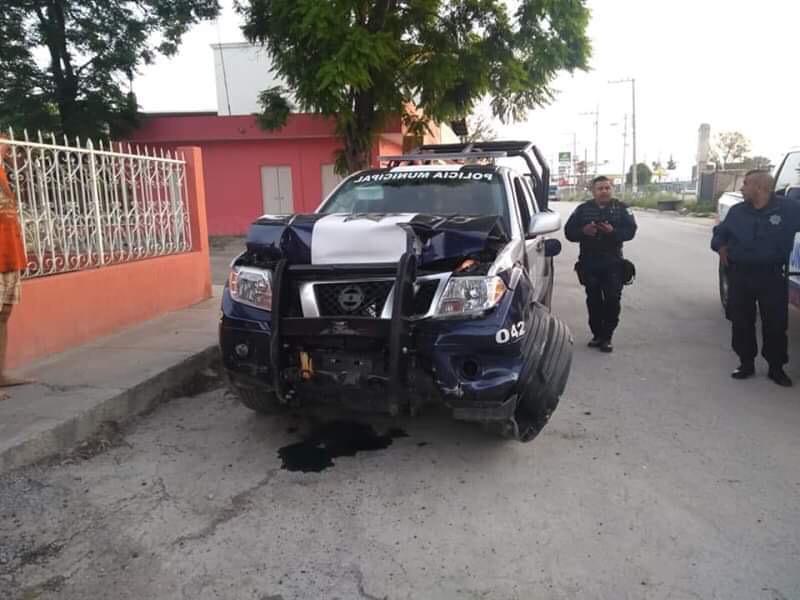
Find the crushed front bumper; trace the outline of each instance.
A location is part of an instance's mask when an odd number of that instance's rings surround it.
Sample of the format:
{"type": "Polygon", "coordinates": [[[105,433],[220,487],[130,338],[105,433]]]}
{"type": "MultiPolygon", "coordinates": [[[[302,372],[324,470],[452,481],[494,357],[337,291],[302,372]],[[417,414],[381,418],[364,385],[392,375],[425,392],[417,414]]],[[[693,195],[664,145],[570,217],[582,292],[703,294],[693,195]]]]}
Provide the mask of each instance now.
{"type": "MultiPolygon", "coordinates": [[[[220,325],[220,345],[229,383],[233,389],[259,390],[264,394],[271,394],[277,404],[292,408],[333,407],[339,410],[415,415],[427,407],[445,407],[455,419],[488,424],[509,437],[523,439],[531,428],[520,424],[524,421],[535,422],[536,433],[547,420],[565,385],[571,359],[571,337],[562,334],[557,348],[552,338],[559,337],[555,319],[542,307],[532,306],[524,300],[531,296],[524,290],[508,294],[494,311],[477,319],[409,319],[403,305],[404,294],[397,294],[392,319],[325,317],[315,318],[281,317],[280,299],[269,313],[233,302],[226,288],[223,297],[223,315],[220,325]],[[538,389],[556,398],[542,403],[535,416],[525,415],[526,390],[538,389]],[[510,324],[524,323],[525,335],[508,343],[498,343],[497,332],[510,324]],[[555,352],[560,356],[555,360],[545,358],[555,352]]],[[[402,261],[398,268],[397,290],[413,280],[413,268],[402,261]]],[[[277,290],[281,272],[275,272],[277,290]]]]}

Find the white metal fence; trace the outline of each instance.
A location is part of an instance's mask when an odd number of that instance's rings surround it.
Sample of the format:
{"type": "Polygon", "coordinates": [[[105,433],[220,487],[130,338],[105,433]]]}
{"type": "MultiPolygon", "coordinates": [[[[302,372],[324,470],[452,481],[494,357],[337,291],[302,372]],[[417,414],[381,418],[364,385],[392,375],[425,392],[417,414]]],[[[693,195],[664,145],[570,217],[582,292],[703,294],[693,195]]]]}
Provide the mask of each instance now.
{"type": "Polygon", "coordinates": [[[29,278],[98,267],[188,251],[192,248],[190,216],[187,201],[185,161],[169,152],[135,148],[112,143],[107,150],[101,142],[96,149],[90,140],[83,147],[78,139],[72,146],[65,137],[63,146],[51,135],[46,141],[40,133],[34,142],[27,133],[19,140],[10,129],[7,142],[12,150],[5,158],[4,165],[12,188],[16,193],[28,264],[23,276],[29,278]]]}

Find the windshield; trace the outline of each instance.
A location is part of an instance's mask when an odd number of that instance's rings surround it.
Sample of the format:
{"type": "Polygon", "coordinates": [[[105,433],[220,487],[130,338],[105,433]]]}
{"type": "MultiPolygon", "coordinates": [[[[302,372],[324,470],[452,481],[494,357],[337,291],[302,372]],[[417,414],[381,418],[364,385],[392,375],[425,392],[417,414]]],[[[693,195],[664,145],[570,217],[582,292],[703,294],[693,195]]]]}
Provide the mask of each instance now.
{"type": "Polygon", "coordinates": [[[365,173],[346,182],[318,211],[324,213],[419,213],[441,215],[495,215],[503,218],[504,224],[508,226],[508,213],[502,177],[496,172],[463,169],[459,171],[414,171],[365,173]]]}
{"type": "Polygon", "coordinates": [[[800,187],[800,152],[794,152],[787,155],[778,176],[775,187],[776,190],[784,190],[789,187],[800,187]]]}

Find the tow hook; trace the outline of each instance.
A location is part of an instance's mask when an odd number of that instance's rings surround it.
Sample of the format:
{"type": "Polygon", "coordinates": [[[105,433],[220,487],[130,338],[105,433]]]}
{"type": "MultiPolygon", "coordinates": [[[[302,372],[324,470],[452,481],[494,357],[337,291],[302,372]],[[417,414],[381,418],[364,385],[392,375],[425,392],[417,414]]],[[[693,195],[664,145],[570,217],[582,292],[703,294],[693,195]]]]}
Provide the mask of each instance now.
{"type": "Polygon", "coordinates": [[[302,351],[299,353],[300,365],[300,375],[303,380],[308,381],[312,379],[314,374],[313,366],[313,362],[311,358],[307,352],[302,351]]]}

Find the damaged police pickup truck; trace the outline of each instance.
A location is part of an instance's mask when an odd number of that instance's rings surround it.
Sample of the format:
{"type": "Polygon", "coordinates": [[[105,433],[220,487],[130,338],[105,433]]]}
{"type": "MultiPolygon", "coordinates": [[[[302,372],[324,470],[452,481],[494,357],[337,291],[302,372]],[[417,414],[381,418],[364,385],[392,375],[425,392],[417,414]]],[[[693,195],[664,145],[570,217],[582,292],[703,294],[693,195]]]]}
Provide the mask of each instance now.
{"type": "Polygon", "coordinates": [[[246,406],[262,414],[326,406],[336,411],[376,412],[415,415],[431,404],[445,407],[455,419],[478,422],[504,436],[523,441],[533,440],[548,420],[565,388],[571,364],[573,340],[566,326],[549,312],[553,285],[553,257],[560,252],[560,242],[545,235],[560,230],[560,216],[547,208],[549,171],[539,151],[530,142],[489,142],[478,145],[425,145],[412,155],[382,158],[388,167],[356,173],[343,181],[312,215],[262,216],[250,227],[244,252],[234,260],[223,297],[219,340],[229,386],[246,406]],[[523,159],[527,174],[496,163],[505,158],[523,159]]]}

